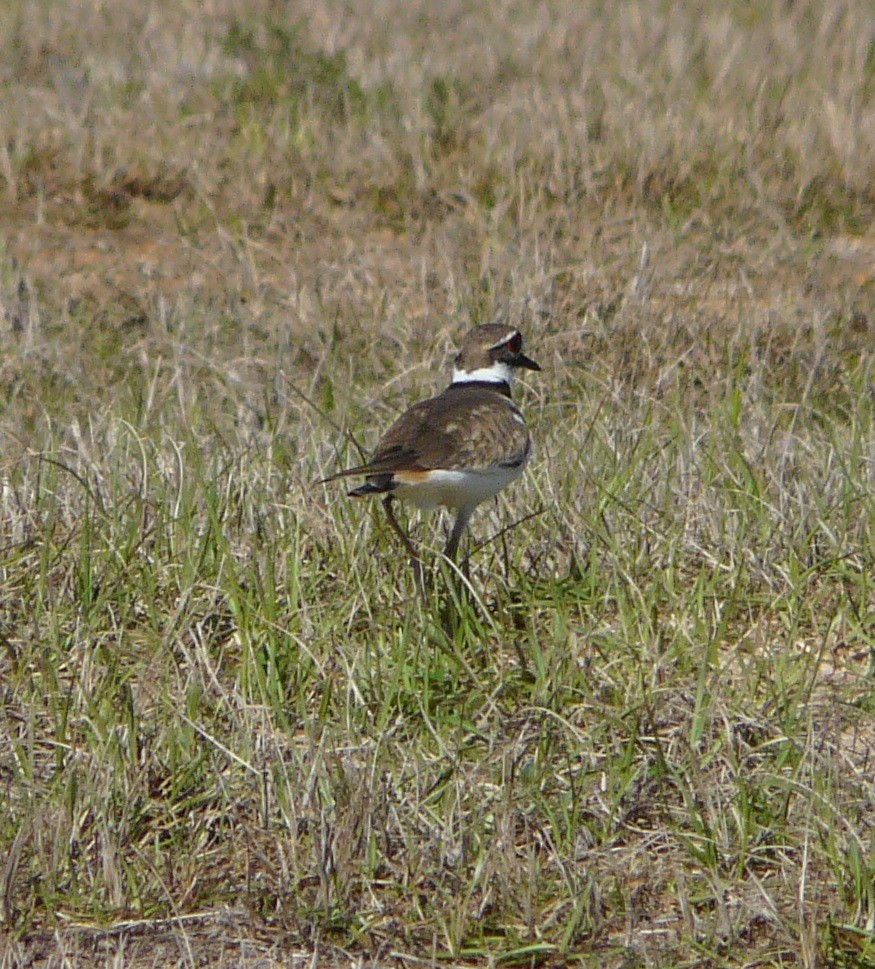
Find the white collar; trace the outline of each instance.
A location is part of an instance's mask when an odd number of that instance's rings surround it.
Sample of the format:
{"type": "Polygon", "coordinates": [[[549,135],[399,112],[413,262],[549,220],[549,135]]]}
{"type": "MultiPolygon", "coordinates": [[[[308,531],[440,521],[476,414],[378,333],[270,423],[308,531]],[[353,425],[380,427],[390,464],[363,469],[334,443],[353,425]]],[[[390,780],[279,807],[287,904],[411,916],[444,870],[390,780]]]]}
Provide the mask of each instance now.
{"type": "Polygon", "coordinates": [[[490,366],[469,371],[454,369],[452,379],[452,384],[460,384],[478,382],[505,384],[510,387],[513,380],[513,368],[501,361],[496,361],[490,366]]]}

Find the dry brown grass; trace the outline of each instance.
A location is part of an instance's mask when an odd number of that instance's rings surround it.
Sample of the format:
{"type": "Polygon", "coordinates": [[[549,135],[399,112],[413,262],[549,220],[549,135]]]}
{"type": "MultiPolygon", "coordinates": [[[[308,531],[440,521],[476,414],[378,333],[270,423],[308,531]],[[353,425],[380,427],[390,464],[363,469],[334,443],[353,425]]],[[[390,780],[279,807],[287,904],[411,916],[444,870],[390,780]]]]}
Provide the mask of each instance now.
{"type": "Polygon", "coordinates": [[[667,4],[392,2],[18,3],[0,21],[0,381],[5,403],[0,415],[0,793],[0,966],[545,965],[866,967],[875,963],[872,650],[875,645],[875,187],[875,23],[866,0],[667,4]],[[502,312],[520,323],[544,371],[521,394],[539,445],[536,465],[499,511],[475,520],[474,588],[453,636],[417,604],[377,516],[312,484],[348,454],[350,431],[367,446],[405,403],[434,389],[459,331],[502,312]]]}

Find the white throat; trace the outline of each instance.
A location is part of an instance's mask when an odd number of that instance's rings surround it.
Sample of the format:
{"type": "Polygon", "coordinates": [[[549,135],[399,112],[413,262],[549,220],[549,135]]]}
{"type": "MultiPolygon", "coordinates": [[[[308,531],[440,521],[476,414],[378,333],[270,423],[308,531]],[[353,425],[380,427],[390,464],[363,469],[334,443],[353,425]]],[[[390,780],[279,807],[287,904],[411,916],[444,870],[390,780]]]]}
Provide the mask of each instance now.
{"type": "Polygon", "coordinates": [[[478,368],[470,371],[453,368],[452,384],[460,384],[474,382],[485,382],[498,384],[505,383],[510,387],[513,380],[513,368],[501,361],[496,361],[488,367],[478,368]]]}

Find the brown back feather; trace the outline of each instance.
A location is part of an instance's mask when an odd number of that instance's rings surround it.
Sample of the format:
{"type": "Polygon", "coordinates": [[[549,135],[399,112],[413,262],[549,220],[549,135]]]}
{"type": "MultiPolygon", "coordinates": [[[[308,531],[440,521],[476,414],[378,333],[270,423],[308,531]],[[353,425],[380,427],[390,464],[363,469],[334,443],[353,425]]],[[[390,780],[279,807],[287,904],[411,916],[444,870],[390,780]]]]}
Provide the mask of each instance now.
{"type": "Polygon", "coordinates": [[[480,386],[465,387],[455,386],[437,397],[417,403],[399,417],[389,429],[368,462],[342,471],[323,480],[327,482],[348,476],[385,474],[400,471],[423,471],[439,469],[476,468],[493,464],[512,465],[522,461],[529,449],[529,437],[525,425],[515,418],[520,412],[510,400],[495,390],[480,386]],[[484,449],[497,456],[497,460],[484,463],[480,455],[484,449]]]}

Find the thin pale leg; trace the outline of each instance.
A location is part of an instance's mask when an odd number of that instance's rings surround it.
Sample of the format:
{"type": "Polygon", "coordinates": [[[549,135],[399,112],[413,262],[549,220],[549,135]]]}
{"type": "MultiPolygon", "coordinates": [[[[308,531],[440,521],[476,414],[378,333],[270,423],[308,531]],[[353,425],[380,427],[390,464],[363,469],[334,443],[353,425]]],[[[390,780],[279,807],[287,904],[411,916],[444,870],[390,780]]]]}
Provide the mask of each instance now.
{"type": "Polygon", "coordinates": [[[455,521],[444,552],[445,556],[451,561],[455,561],[455,558],[463,533],[469,522],[473,512],[474,508],[460,508],[457,513],[455,521]]]}
{"type": "Polygon", "coordinates": [[[383,505],[390,524],[402,542],[410,557],[410,564],[414,574],[415,583],[420,594],[425,598],[425,585],[424,568],[417,552],[411,541],[398,522],[392,506],[393,495],[386,495],[383,499],[383,505]]]}
{"type": "MultiPolygon", "coordinates": [[[[450,587],[450,594],[443,611],[443,627],[448,636],[453,637],[457,629],[460,615],[458,609],[464,597],[464,583],[460,584],[457,576],[452,569],[447,577],[450,587]]],[[[447,559],[454,563],[463,533],[472,515],[474,508],[459,508],[444,552],[447,559]]],[[[467,558],[461,564],[461,571],[466,580],[470,581],[467,558]]]]}

